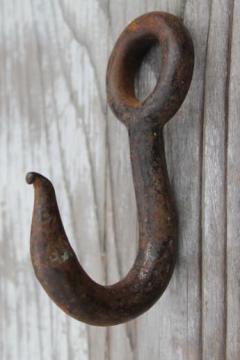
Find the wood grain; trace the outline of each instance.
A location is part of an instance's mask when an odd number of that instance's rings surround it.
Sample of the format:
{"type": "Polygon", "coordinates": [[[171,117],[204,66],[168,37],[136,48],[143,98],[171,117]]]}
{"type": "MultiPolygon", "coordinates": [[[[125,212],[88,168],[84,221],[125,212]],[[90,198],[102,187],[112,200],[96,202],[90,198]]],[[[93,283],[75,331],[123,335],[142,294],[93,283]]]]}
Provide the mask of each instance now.
{"type": "MultiPolygon", "coordinates": [[[[0,336],[0,360],[47,360],[51,359],[112,360],[201,360],[238,360],[240,351],[240,310],[239,221],[240,201],[238,187],[240,183],[240,123],[238,119],[240,84],[239,66],[240,56],[239,31],[240,3],[235,0],[88,0],[77,1],[69,0],[0,0],[0,170],[0,336]],[[182,107],[165,129],[165,142],[170,180],[179,216],[179,251],[177,265],[170,285],[158,303],[149,311],[135,321],[109,328],[90,327],[69,318],[50,301],[35,279],[29,257],[29,237],[33,199],[33,190],[25,184],[24,177],[27,171],[34,170],[49,176],[54,183],[64,225],[70,240],[84,268],[97,282],[110,284],[118,280],[127,273],[134,260],[138,238],[135,197],[132,181],[127,131],[106,106],[105,76],[108,57],[119,34],[129,21],[145,12],[155,10],[168,11],[181,17],[191,33],[194,43],[196,60],[193,81],[188,95],[182,107]]],[[[161,50],[156,46],[148,53],[136,80],[136,92],[141,99],[151,91],[158,75],[161,50]]]]}

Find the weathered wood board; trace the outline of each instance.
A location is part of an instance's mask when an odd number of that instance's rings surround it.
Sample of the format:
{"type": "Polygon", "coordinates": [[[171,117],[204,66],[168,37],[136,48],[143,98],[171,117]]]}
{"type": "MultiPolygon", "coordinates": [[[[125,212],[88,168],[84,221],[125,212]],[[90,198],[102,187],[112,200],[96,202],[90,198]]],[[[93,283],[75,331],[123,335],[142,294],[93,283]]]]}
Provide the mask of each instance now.
{"type": "MultiPolygon", "coordinates": [[[[240,2],[236,0],[58,0],[0,0],[0,253],[0,360],[7,360],[76,360],[201,360],[239,360],[240,348],[240,194],[239,190],[240,182],[240,76],[239,72],[240,56],[239,28],[240,24],[240,2]],[[193,81],[188,95],[182,107],[165,129],[165,137],[169,175],[179,214],[179,251],[177,265],[170,285],[158,303],[149,311],[138,319],[127,324],[109,328],[90,327],[69,318],[50,301],[34,277],[29,254],[29,238],[34,191],[24,181],[26,172],[32,170],[43,173],[53,181],[66,230],[83,266],[96,281],[111,284],[125,275],[133,262],[137,250],[138,228],[126,129],[115,118],[106,103],[105,80],[107,61],[114,43],[122,29],[135,17],[152,10],[168,11],[181,17],[193,36],[196,57],[193,81]]],[[[136,84],[139,97],[151,90],[156,79],[160,53],[158,49],[153,49],[142,67],[136,84]]]]}

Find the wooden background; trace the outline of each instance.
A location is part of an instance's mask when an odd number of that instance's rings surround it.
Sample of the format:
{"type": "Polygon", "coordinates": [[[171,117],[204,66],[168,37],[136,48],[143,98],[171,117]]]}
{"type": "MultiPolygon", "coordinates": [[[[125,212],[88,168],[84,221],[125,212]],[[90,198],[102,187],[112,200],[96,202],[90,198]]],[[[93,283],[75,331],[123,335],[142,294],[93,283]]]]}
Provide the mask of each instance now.
{"type": "MultiPolygon", "coordinates": [[[[96,360],[223,360],[239,360],[240,348],[240,190],[240,97],[240,44],[239,37],[240,1],[234,0],[0,0],[0,293],[0,360],[96,360]],[[87,326],[68,317],[51,302],[34,277],[29,256],[29,238],[33,198],[33,189],[25,184],[25,172],[32,170],[41,172],[53,181],[67,234],[84,267],[94,279],[102,283],[113,283],[129,271],[135,257],[138,239],[135,200],[132,182],[126,129],[113,116],[106,103],[105,76],[107,61],[115,40],[127,23],[137,16],[152,10],[167,11],[182,17],[194,40],[196,59],[194,76],[190,91],[184,104],[165,129],[167,159],[171,184],[176,197],[180,225],[178,262],[170,285],[158,303],[149,311],[135,321],[111,328],[100,328],[87,326]]],[[[153,49],[142,68],[136,83],[138,95],[142,96],[151,90],[155,81],[159,50],[153,49]]]]}

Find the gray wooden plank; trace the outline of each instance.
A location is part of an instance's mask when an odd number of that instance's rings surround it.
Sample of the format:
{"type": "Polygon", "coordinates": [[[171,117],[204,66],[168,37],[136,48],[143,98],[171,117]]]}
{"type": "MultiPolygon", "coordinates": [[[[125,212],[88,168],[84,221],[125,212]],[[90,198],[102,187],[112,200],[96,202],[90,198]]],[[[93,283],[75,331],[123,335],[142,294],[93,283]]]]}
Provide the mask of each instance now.
{"type": "Polygon", "coordinates": [[[203,269],[202,273],[203,289],[203,357],[215,359],[224,359],[226,348],[226,239],[226,166],[227,126],[228,116],[227,103],[229,80],[228,74],[229,68],[229,34],[231,31],[232,1],[226,1],[222,2],[212,1],[210,29],[209,31],[206,75],[205,96],[204,127],[203,172],[203,214],[202,231],[203,269]]]}
{"type": "MultiPolygon", "coordinates": [[[[157,305],[147,313],[137,320],[136,340],[134,342],[137,359],[146,359],[151,352],[151,359],[176,359],[185,358],[197,359],[201,357],[201,319],[200,308],[201,304],[199,299],[200,287],[199,280],[200,276],[199,253],[199,218],[200,186],[199,182],[201,169],[199,163],[200,153],[201,121],[200,123],[203,89],[205,51],[208,23],[208,4],[204,3],[200,4],[188,2],[188,24],[196,37],[201,29],[201,40],[197,44],[197,63],[193,88],[186,103],[186,110],[181,110],[166,133],[166,145],[168,153],[168,164],[179,207],[181,212],[180,227],[181,236],[180,257],[178,267],[169,288],[157,305]],[[199,14],[204,11],[206,16],[205,24],[206,28],[202,31],[204,25],[199,14]],[[194,167],[194,176],[189,177],[188,174],[194,167]],[[193,7],[195,18],[191,19],[193,7]],[[189,192],[188,197],[186,205],[186,192],[189,192]],[[184,142],[185,148],[181,147],[184,142]],[[198,27],[194,28],[197,23],[198,27]]],[[[158,2],[151,3],[147,10],[157,10],[170,11],[168,2],[158,2]]],[[[151,67],[145,69],[145,76],[143,80],[141,92],[152,83],[151,67]]],[[[118,175],[116,179],[120,194],[128,189],[131,179],[125,182],[126,173],[121,184],[118,175]]],[[[126,13],[131,13],[132,18],[141,14],[142,8],[138,9],[139,3],[135,2],[126,13]]],[[[119,141],[119,131],[111,130],[112,143],[114,148],[119,141]]],[[[129,246],[132,246],[127,238],[126,246],[122,241],[123,250],[118,255],[125,260],[121,262],[126,262],[124,249],[127,248],[130,256],[129,246]]],[[[178,15],[183,15],[184,6],[174,7],[170,10],[178,15]]],[[[113,16],[117,13],[115,25],[121,15],[119,11],[113,10],[113,16]]],[[[111,340],[115,347],[118,340],[112,337],[111,340]]],[[[122,215],[116,222],[123,221],[122,215]]],[[[114,162],[114,166],[119,167],[118,163],[114,162]]],[[[130,210],[133,205],[135,210],[135,205],[129,204],[130,210]]],[[[124,227],[120,227],[122,235],[124,227]]],[[[126,214],[126,224],[129,221],[126,214]]],[[[129,224],[126,229],[130,231],[129,224]]],[[[130,161],[126,157],[125,162],[130,161]]]]}
{"type": "MultiPolygon", "coordinates": [[[[87,329],[85,325],[70,319],[51,303],[34,278],[29,257],[29,236],[32,206],[32,189],[25,186],[24,175],[31,168],[50,176],[55,185],[66,229],[77,252],[81,250],[80,257],[85,268],[99,281],[104,281],[101,244],[104,225],[105,172],[100,170],[105,167],[105,142],[104,111],[96,74],[88,49],[75,38],[62,14],[62,10],[57,2],[25,1],[18,5],[13,1],[2,1],[1,70],[4,79],[1,86],[1,161],[2,174],[1,179],[1,188],[6,190],[2,197],[1,213],[6,214],[3,227],[1,227],[1,248],[4,247],[4,257],[1,264],[1,290],[1,311],[4,315],[1,359],[26,359],[30,358],[45,359],[105,358],[105,329],[87,329]],[[8,247],[5,243],[6,237],[10,239],[8,247]],[[17,275],[6,276],[10,272],[17,275]]],[[[107,57],[107,28],[104,14],[96,18],[99,9],[98,2],[92,2],[90,6],[86,3],[85,10],[90,19],[79,11],[80,21],[88,24],[88,32],[93,34],[92,27],[101,28],[103,42],[94,40],[94,49],[96,58],[100,48],[103,56],[107,57]]]]}
{"type": "Polygon", "coordinates": [[[238,360],[240,351],[240,335],[239,331],[240,315],[240,302],[239,283],[240,279],[239,258],[240,249],[239,242],[239,235],[240,231],[239,224],[239,215],[240,211],[239,206],[240,202],[239,195],[240,166],[239,155],[240,136],[239,115],[240,108],[239,99],[239,86],[240,82],[239,71],[240,49],[239,42],[239,24],[240,6],[239,2],[235,1],[233,11],[233,23],[232,34],[230,31],[229,62],[229,94],[225,95],[229,97],[228,104],[229,108],[227,148],[227,292],[226,299],[227,303],[226,336],[227,347],[226,356],[227,359],[238,360]]]}

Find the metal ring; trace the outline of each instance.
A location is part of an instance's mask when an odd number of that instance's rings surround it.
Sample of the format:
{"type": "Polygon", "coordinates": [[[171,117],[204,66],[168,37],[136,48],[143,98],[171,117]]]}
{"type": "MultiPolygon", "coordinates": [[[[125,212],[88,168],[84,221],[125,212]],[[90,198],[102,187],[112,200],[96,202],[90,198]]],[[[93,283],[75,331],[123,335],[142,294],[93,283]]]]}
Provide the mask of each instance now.
{"type": "Polygon", "coordinates": [[[158,12],[153,12],[144,15],[133,21],[122,33],[117,41],[112,53],[108,64],[107,77],[107,87],[108,101],[116,116],[128,126],[129,119],[146,119],[151,126],[159,123],[163,125],[175,114],[185,97],[191,82],[194,62],[194,53],[192,41],[190,35],[180,19],[170,14],[158,12]],[[144,56],[151,46],[158,41],[161,49],[161,57],[160,74],[155,87],[151,94],[141,103],[136,97],[134,90],[134,78],[144,56]]]}

